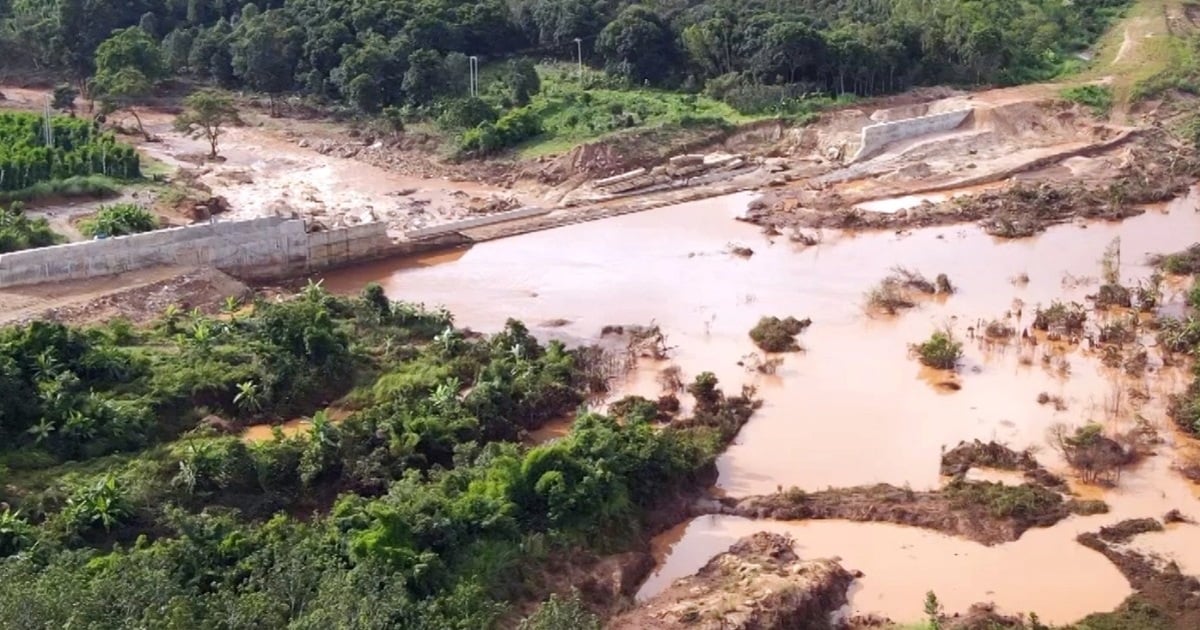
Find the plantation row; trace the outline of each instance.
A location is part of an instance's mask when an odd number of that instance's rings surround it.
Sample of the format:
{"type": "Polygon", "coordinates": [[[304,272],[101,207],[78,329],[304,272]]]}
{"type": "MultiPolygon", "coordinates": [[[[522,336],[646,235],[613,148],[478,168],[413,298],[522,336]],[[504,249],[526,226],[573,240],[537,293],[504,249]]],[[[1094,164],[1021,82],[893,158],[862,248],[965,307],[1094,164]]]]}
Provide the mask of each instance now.
{"type": "Polygon", "coordinates": [[[2,113],[0,117],[0,192],[17,191],[48,181],[96,174],[125,179],[140,176],[139,157],[132,147],[118,143],[111,134],[99,132],[91,121],[66,117],[51,118],[52,146],[46,143],[43,117],[34,114],[2,113]]]}

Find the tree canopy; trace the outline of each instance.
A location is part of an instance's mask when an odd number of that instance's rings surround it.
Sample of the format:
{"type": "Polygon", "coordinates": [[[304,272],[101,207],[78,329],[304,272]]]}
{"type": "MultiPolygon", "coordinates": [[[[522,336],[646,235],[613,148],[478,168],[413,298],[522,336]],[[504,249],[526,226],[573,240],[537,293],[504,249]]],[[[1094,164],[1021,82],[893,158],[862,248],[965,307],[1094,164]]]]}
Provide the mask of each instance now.
{"type": "Polygon", "coordinates": [[[58,69],[78,81],[100,73],[99,47],[117,33],[125,46],[141,47],[143,39],[127,30],[132,27],[161,47],[164,66],[174,73],[277,95],[292,92],[343,100],[369,112],[400,105],[425,106],[441,98],[464,96],[460,91],[463,58],[476,55],[483,61],[524,53],[575,61],[577,37],[586,63],[599,66],[632,83],[669,87],[737,80],[743,84],[800,85],[808,90],[868,95],[932,83],[1012,83],[1048,77],[1070,65],[1074,53],[1093,40],[1129,0],[1029,0],[1021,2],[981,2],[977,0],[816,0],[804,3],[704,2],[541,0],[411,0],[329,3],[322,0],[282,0],[264,4],[187,0],[14,0],[0,7],[0,45],[16,65],[58,69]]]}

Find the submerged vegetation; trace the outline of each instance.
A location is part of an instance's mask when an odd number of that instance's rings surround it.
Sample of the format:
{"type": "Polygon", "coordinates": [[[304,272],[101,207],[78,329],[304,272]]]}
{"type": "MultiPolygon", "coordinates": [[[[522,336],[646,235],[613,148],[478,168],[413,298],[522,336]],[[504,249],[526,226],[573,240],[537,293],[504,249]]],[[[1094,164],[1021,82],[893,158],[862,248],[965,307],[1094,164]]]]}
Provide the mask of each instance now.
{"type": "Polygon", "coordinates": [[[893,268],[892,272],[866,294],[866,305],[868,310],[893,315],[903,310],[916,307],[916,296],[951,295],[956,291],[947,274],[941,273],[932,282],[919,272],[898,266],[893,268]]]}
{"type": "Polygon", "coordinates": [[[1195,243],[1183,251],[1163,256],[1151,256],[1151,263],[1160,268],[1164,273],[1179,276],[1185,276],[1195,274],[1200,274],[1200,243],[1195,243]]]}
{"type": "MultiPolygon", "coordinates": [[[[661,430],[630,413],[621,421],[582,410],[568,436],[541,446],[525,447],[516,442],[524,433],[575,408],[600,382],[590,376],[587,353],[539,343],[515,320],[491,338],[472,337],[454,329],[449,313],[389,302],[375,285],[356,298],[338,298],[311,284],[296,299],[257,303],[220,318],[170,308],[150,330],[118,321],[87,330],[41,321],[0,331],[0,437],[0,502],[0,614],[0,626],[79,626],[101,618],[117,627],[215,627],[234,617],[265,627],[333,627],[353,618],[355,627],[487,628],[509,612],[509,602],[544,598],[540,567],[551,559],[594,550],[617,551],[638,538],[642,520],[659,501],[690,488],[755,408],[748,395],[725,397],[712,374],[703,374],[687,389],[696,399],[695,415],[661,430]],[[229,433],[246,424],[310,415],[311,431],[253,444],[229,433]],[[350,415],[339,420],[322,408],[335,399],[350,415]]],[[[524,627],[550,628],[556,619],[589,620],[571,599],[550,601],[524,627]]]]}
{"type": "Polygon", "coordinates": [[[951,330],[947,328],[942,330],[935,331],[927,341],[912,346],[922,364],[936,369],[953,370],[963,355],[962,343],[956,339],[951,330]]]}
{"type": "Polygon", "coordinates": [[[789,352],[801,350],[801,346],[797,343],[795,337],[811,325],[811,319],[798,320],[790,316],[783,319],[771,316],[761,318],[749,333],[750,337],[759,348],[767,352],[789,352]]]}

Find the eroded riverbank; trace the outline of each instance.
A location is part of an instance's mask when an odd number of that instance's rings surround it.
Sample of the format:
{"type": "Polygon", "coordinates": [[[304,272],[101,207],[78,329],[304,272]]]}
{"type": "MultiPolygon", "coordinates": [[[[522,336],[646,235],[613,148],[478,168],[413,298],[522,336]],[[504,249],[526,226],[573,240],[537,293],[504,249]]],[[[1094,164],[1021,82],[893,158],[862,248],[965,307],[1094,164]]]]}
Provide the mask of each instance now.
{"type": "MultiPolygon", "coordinates": [[[[962,439],[1000,440],[1016,448],[1039,447],[1042,463],[1061,471],[1063,464],[1046,446],[1047,429],[1059,422],[1075,427],[1094,420],[1113,432],[1127,429],[1138,416],[1153,424],[1166,441],[1156,456],[1121,477],[1119,489],[1102,493],[1113,509],[1108,515],[1070,518],[1052,528],[1028,532],[1017,542],[986,549],[966,541],[891,525],[830,522],[795,525],[753,522],[755,530],[794,526],[801,557],[840,555],[865,574],[851,593],[851,608],[907,621],[918,616],[924,591],[934,589],[951,612],[989,598],[1011,612],[1035,610],[1047,621],[1068,622],[1088,612],[1114,608],[1129,592],[1128,584],[1104,558],[1073,542],[1076,535],[1129,517],[1158,517],[1171,508],[1200,516],[1200,506],[1190,485],[1171,469],[1174,435],[1165,416],[1166,397],[1187,383],[1184,370],[1164,367],[1151,347],[1149,371],[1138,377],[1101,365],[1099,353],[1082,344],[966,341],[966,357],[956,375],[921,369],[907,347],[947,324],[963,337],[992,319],[1006,320],[1019,332],[1030,325],[1035,307],[1055,300],[1082,301],[1097,290],[1101,256],[1114,238],[1121,238],[1121,276],[1127,284],[1149,274],[1145,256],[1184,248],[1200,235],[1199,197],[1192,196],[1119,223],[1074,223],[1056,226],[1034,239],[997,241],[974,226],[945,227],[900,234],[825,235],[817,246],[806,247],[731,220],[743,210],[751,196],[726,197],[493,242],[447,256],[382,263],[331,274],[326,284],[335,290],[356,291],[368,281],[379,281],[392,298],[444,305],[456,313],[458,324],[486,331],[499,330],[505,314],[517,314],[541,335],[590,340],[606,325],[656,322],[674,349],[669,360],[635,373],[639,393],[654,394],[654,371],[677,364],[686,382],[701,370],[713,370],[725,383],[754,383],[766,403],[719,461],[718,491],[734,496],[771,493],[784,486],[810,490],[885,482],[924,490],[939,486],[939,453],[962,439]],[[945,272],[959,289],[952,297],[927,300],[902,316],[870,316],[863,310],[864,294],[898,264],[932,276],[945,272]],[[757,352],[745,332],[765,314],[811,317],[815,323],[799,338],[806,352],[787,356],[773,375],[748,371],[747,356],[757,352]],[[879,541],[868,566],[855,566],[849,554],[866,539],[879,541]],[[1037,403],[1042,392],[1061,398],[1062,406],[1037,403]],[[753,249],[750,257],[731,255],[732,245],[753,249]],[[1039,582],[1034,574],[1052,576],[1054,584],[1039,582]]],[[[693,570],[745,533],[732,517],[704,518],[674,533],[686,532],[648,588],[693,570]]],[[[1175,541],[1195,536],[1195,526],[1181,525],[1163,533],[1159,547],[1185,556],[1200,547],[1175,541]]],[[[1178,303],[1180,287],[1167,284],[1164,300],[1178,303]]],[[[1179,564],[1200,564],[1200,554],[1179,564]]],[[[659,547],[672,548],[669,534],[659,547]]]]}

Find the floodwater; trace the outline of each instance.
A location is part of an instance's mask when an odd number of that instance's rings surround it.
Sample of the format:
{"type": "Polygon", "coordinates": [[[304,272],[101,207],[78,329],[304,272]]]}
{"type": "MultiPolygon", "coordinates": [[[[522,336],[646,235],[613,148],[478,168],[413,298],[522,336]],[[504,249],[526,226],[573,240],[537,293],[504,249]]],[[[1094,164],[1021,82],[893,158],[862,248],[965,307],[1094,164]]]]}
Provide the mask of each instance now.
{"type": "Polygon", "coordinates": [[[850,587],[850,614],[883,613],[896,620],[920,620],[926,593],[932,589],[948,611],[964,611],[975,602],[996,601],[1012,612],[1037,611],[1042,620],[1054,622],[1077,619],[1097,610],[1108,609],[1132,592],[1128,584],[1104,557],[1076,543],[1063,546],[1056,531],[1032,530],[1015,543],[991,547],[929,531],[889,524],[828,521],[791,522],[750,520],[738,517],[710,516],[698,518],[664,535],[679,540],[666,550],[672,562],[649,578],[638,597],[657,593],[678,578],[694,573],[706,563],[712,549],[725,550],[740,538],[762,530],[791,535],[801,558],[838,558],[844,568],[865,574],[850,587]],[[1072,577],[1067,580],[1057,566],[1048,571],[1043,563],[1031,565],[1029,560],[1041,556],[1062,564],[1072,577]]]}
{"type": "Polygon", "coordinates": [[[240,434],[244,442],[257,442],[270,441],[274,439],[274,429],[277,425],[285,437],[291,437],[302,433],[306,434],[311,430],[312,424],[310,419],[301,418],[289,420],[278,425],[262,424],[250,425],[240,434]]]}
{"type": "MultiPolygon", "coordinates": [[[[311,418],[302,417],[290,419],[276,425],[268,423],[251,425],[246,427],[241,434],[242,440],[246,442],[255,442],[270,441],[274,439],[274,429],[277,425],[285,437],[310,434],[313,424],[311,418]]],[[[336,406],[326,409],[327,418],[334,424],[340,423],[350,415],[350,410],[336,406]]]]}
{"type": "MultiPolygon", "coordinates": [[[[1166,427],[1165,398],[1186,385],[1186,371],[1163,368],[1152,348],[1149,375],[1135,378],[1101,366],[1094,352],[1060,344],[986,343],[969,335],[992,319],[1006,319],[1019,331],[1030,325],[1035,306],[1058,298],[1080,301],[1097,287],[1102,253],[1114,238],[1121,238],[1121,274],[1127,283],[1150,273],[1143,263],[1148,254],[1180,249],[1200,239],[1199,194],[1123,222],[1060,225],[1033,239],[1000,242],[969,224],[897,234],[827,235],[823,243],[806,249],[734,220],[753,196],[734,195],[486,243],[444,259],[433,257],[384,262],[337,272],[326,278],[326,287],[354,292],[370,281],[379,282],[392,298],[449,307],[458,324],[486,332],[499,330],[508,316],[520,317],[539,333],[594,339],[605,324],[659,324],[687,381],[703,370],[714,371],[727,389],[753,383],[766,403],[718,461],[717,491],[734,496],[767,493],[794,485],[809,490],[883,482],[920,489],[936,487],[941,449],[975,438],[1039,449],[1039,458],[1054,470],[1062,466],[1045,439],[1050,426],[1098,421],[1111,430],[1125,430],[1138,415],[1159,427],[1168,443],[1146,464],[1123,475],[1120,488],[1104,494],[1115,510],[1108,515],[1071,519],[1051,529],[1027,533],[1019,542],[992,548],[887,524],[811,523],[796,532],[802,555],[842,555],[867,573],[852,597],[852,607],[902,620],[917,619],[925,590],[935,588],[951,612],[990,598],[1007,611],[1036,610],[1044,620],[1064,623],[1091,611],[1113,609],[1129,591],[1117,570],[1074,542],[1075,534],[1132,516],[1160,516],[1173,507],[1200,517],[1200,504],[1188,483],[1171,470],[1173,433],[1166,427]],[[897,317],[868,315],[862,297],[898,264],[932,277],[944,271],[960,290],[948,299],[932,299],[897,317]],[[737,364],[756,351],[746,333],[762,315],[812,317],[814,324],[799,337],[806,352],[787,355],[775,375],[760,375],[737,364]],[[966,342],[966,355],[956,375],[923,369],[909,355],[909,346],[947,325],[966,342]],[[1066,410],[1035,402],[1040,392],[1063,397],[1066,410]],[[754,256],[742,259],[727,253],[732,244],[753,248],[754,256]],[[1071,590],[1053,591],[1036,576],[1046,573],[1071,590]],[[536,323],[567,319],[566,326],[540,330],[536,323]],[[1130,387],[1150,394],[1144,403],[1129,396],[1130,387]]],[[[663,539],[663,567],[642,593],[653,594],[665,581],[693,571],[743,533],[779,525],[706,519],[663,539]]],[[[1171,542],[1171,551],[1193,555],[1183,566],[1200,566],[1200,545],[1171,542]]],[[[1178,528],[1162,536],[1171,540],[1191,530],[1178,528]]],[[[1180,286],[1172,286],[1166,298],[1179,301],[1180,286]]],[[[642,374],[639,390],[655,379],[642,374]]]]}

